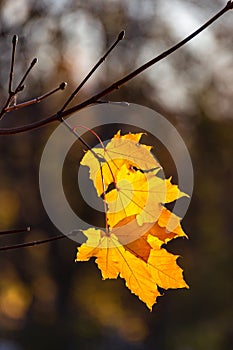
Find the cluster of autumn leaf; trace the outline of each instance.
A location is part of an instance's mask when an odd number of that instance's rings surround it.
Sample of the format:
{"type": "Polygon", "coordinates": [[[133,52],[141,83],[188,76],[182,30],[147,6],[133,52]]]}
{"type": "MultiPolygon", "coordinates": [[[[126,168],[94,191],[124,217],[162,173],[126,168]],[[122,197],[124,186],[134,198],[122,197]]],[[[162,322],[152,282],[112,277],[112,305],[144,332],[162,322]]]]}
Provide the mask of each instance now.
{"type": "Polygon", "coordinates": [[[106,146],[94,148],[86,152],[82,160],[81,164],[89,167],[90,178],[93,182],[98,195],[103,199],[105,207],[106,225],[104,229],[91,228],[82,232],[88,238],[78,249],[76,261],[86,261],[93,257],[102,273],[103,279],[114,279],[119,276],[125,279],[126,286],[144,302],[151,309],[160,293],[158,287],[163,289],[188,287],[183,278],[182,269],[175,263],[178,257],[168,252],[164,247],[166,243],[177,237],[187,237],[180,226],[180,218],[168,210],[164,205],[174,201],[185,195],[177,186],[172,184],[170,179],[162,179],[161,174],[161,167],[150,151],[152,147],[139,143],[142,133],[121,135],[119,131],[106,146]]]}

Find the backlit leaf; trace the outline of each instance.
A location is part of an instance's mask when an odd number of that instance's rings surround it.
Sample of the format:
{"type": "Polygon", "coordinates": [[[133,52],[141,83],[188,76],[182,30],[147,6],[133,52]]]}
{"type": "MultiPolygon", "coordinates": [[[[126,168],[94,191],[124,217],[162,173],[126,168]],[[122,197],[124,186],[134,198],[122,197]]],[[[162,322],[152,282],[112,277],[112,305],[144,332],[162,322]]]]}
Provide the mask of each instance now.
{"type": "Polygon", "coordinates": [[[171,183],[171,178],[165,180],[161,176],[161,167],[151,152],[151,146],[139,144],[142,133],[122,135],[118,132],[104,147],[97,147],[87,151],[82,160],[81,164],[89,167],[90,178],[95,186],[97,193],[105,203],[106,230],[92,228],[82,232],[87,236],[87,241],[79,247],[76,261],[87,261],[93,256],[101,272],[103,279],[120,277],[125,279],[126,286],[144,302],[150,310],[160,294],[158,287],[165,289],[174,288],[183,288],[188,287],[183,278],[182,270],[176,263],[178,256],[169,253],[165,248],[166,243],[177,237],[187,237],[181,226],[179,217],[164,207],[165,203],[171,203],[186,195],[175,185],[171,183]]]}

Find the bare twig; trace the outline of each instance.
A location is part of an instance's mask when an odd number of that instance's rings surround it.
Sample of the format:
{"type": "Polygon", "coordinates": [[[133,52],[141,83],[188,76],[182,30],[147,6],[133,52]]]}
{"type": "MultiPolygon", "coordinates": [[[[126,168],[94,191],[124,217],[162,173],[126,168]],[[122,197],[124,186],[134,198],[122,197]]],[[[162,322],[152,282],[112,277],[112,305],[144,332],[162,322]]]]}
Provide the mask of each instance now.
{"type": "Polygon", "coordinates": [[[23,87],[23,83],[24,83],[27,77],[32,69],[38,61],[38,59],[36,58],[34,58],[31,63],[27,70],[26,71],[24,75],[16,88],[15,93],[16,94],[20,91],[22,91],[23,87]]]}
{"type": "Polygon", "coordinates": [[[32,246],[44,244],[50,242],[61,239],[66,238],[68,237],[66,236],[62,234],[59,235],[45,239],[41,240],[39,240],[28,242],[12,245],[0,247],[0,251],[6,251],[18,249],[28,247],[32,247],[32,246]]]}
{"type": "MultiPolygon", "coordinates": [[[[23,82],[24,84],[24,82],[31,70],[37,62],[38,61],[37,58],[34,58],[25,73],[21,80],[17,86],[15,90],[16,91],[11,91],[9,94],[9,96],[5,104],[0,113],[0,120],[6,112],[6,109],[10,106],[12,102],[19,92],[23,90],[24,88],[23,82]]],[[[13,71],[11,67],[10,76],[9,88],[12,87],[12,81],[13,71]]],[[[11,65],[12,67],[12,62],[11,65]]]]}
{"type": "Polygon", "coordinates": [[[11,106],[5,109],[5,113],[22,108],[26,107],[27,106],[41,102],[41,101],[55,93],[60,90],[64,90],[66,88],[67,84],[66,82],[62,82],[58,87],[43,95],[33,99],[29,101],[26,101],[22,103],[11,106]]]}
{"type": "Polygon", "coordinates": [[[198,29],[181,41],[167,50],[138,68],[121,79],[115,82],[111,85],[105,89],[78,105],[71,108],[63,113],[63,117],[64,117],[93,104],[101,98],[118,89],[132,79],[153,65],[157,63],[173,53],[183,46],[199,34],[208,27],[220,17],[229,10],[233,8],[233,1],[229,1],[226,6],[198,29]]]}
{"type": "Polygon", "coordinates": [[[16,48],[18,40],[18,36],[16,35],[14,35],[12,41],[12,52],[11,65],[9,79],[9,83],[8,92],[10,97],[13,93],[12,87],[14,72],[14,68],[15,56],[16,48]]]}
{"type": "MultiPolygon", "coordinates": [[[[78,230],[76,232],[76,230],[66,235],[62,234],[58,235],[45,239],[32,241],[18,244],[6,246],[0,247],[0,251],[6,251],[18,249],[29,247],[33,247],[34,246],[48,243],[54,241],[70,237],[74,236],[77,234],[78,230]]],[[[81,244],[77,243],[75,243],[79,245],[81,244]]]]}
{"type": "MultiPolygon", "coordinates": [[[[105,101],[101,101],[100,99],[117,89],[153,65],[171,54],[191,40],[205,29],[230,9],[233,9],[233,1],[228,1],[226,6],[196,31],[172,47],[127,75],[112,84],[105,89],[79,104],[65,111],[65,109],[82,87],[111,51],[124,36],[124,32],[120,33],[117,39],[110,49],[106,53],[97,63],[86,77],[72,94],[60,110],[59,112],[41,121],[20,127],[7,129],[0,129],[0,135],[9,135],[27,131],[34,129],[55,121],[63,122],[83,143],[86,147],[90,149],[89,145],[82,139],[75,129],[70,126],[64,119],[66,117],[88,106],[98,103],[106,103],[105,101]]],[[[39,102],[53,93],[65,87],[62,83],[58,88],[36,99],[11,107],[10,106],[14,98],[24,87],[24,81],[37,61],[37,59],[34,59],[15,90],[14,92],[12,89],[14,71],[14,67],[15,53],[17,41],[17,36],[14,36],[12,42],[13,46],[9,81],[9,88],[8,90],[9,96],[0,114],[0,118],[8,111],[24,107],[30,104],[39,102]]],[[[45,239],[7,246],[0,247],[0,251],[5,251],[38,245],[65,238],[70,235],[66,235],[61,234],[56,236],[45,239]]],[[[21,229],[15,229],[17,230],[4,231],[0,233],[2,235],[26,231],[21,229]]],[[[101,164],[102,159],[98,159],[101,164]]],[[[30,230],[30,227],[25,230],[30,230]]]]}
{"type": "Polygon", "coordinates": [[[63,124],[67,127],[68,130],[76,136],[78,140],[80,140],[83,144],[83,145],[87,147],[87,149],[91,150],[91,148],[88,144],[79,134],[76,130],[76,128],[71,127],[69,123],[64,119],[62,119],[63,124]]]}
{"type": "Polygon", "coordinates": [[[107,51],[99,60],[96,64],[87,75],[70,96],[62,107],[57,114],[59,117],[61,114],[65,109],[68,105],[78,93],[84,85],[89,79],[97,69],[105,60],[107,57],[120,41],[124,38],[125,32],[123,31],[121,31],[113,44],[107,51]]]}
{"type": "Polygon", "coordinates": [[[172,47],[148,62],[138,68],[121,79],[115,82],[111,85],[105,89],[98,93],[81,103],[65,111],[58,115],[57,113],[49,117],[44,119],[37,122],[26,125],[20,127],[4,129],[0,129],[0,135],[8,135],[15,134],[32,130],[41,127],[50,123],[58,120],[62,121],[62,119],[72,114],[96,103],[103,97],[116,90],[141,73],[156,63],[163,59],[177,50],[187,43],[204,30],[229,10],[233,9],[233,1],[228,1],[226,6],[198,29],[190,35],[172,47]]]}
{"type": "Polygon", "coordinates": [[[4,235],[8,235],[16,233],[30,232],[31,229],[29,225],[28,227],[21,229],[17,229],[2,231],[0,231],[0,236],[4,235]]]}

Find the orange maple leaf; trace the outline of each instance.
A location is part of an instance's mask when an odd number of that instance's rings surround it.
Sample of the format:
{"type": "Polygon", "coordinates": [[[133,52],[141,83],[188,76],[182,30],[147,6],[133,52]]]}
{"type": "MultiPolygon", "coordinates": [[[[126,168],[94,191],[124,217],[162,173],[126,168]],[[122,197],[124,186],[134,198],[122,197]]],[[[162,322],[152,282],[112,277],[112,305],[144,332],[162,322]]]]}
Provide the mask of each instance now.
{"type": "Polygon", "coordinates": [[[115,235],[116,235],[120,243],[127,249],[137,256],[146,261],[149,255],[151,248],[147,241],[148,235],[152,235],[165,243],[167,243],[173,239],[180,237],[187,238],[187,236],[183,230],[180,223],[180,219],[175,215],[165,208],[164,207],[158,221],[154,223],[145,223],[139,227],[135,216],[128,217],[119,222],[111,231],[115,235]],[[168,230],[168,228],[171,225],[172,230],[168,230]]]}

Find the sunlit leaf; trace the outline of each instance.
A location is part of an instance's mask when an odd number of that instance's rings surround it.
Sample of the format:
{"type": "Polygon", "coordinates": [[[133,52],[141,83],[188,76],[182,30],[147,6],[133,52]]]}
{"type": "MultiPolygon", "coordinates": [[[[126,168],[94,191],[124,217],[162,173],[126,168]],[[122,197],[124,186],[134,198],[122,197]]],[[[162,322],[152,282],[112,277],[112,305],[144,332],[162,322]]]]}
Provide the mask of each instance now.
{"type": "Polygon", "coordinates": [[[163,180],[156,176],[157,170],[144,173],[130,169],[125,165],[123,165],[116,175],[116,188],[105,194],[105,199],[108,206],[108,210],[107,217],[109,226],[113,227],[124,218],[135,214],[139,225],[141,225],[146,222],[155,222],[160,215],[162,208],[161,203],[165,203],[166,191],[166,185],[163,180]]]}
{"type": "Polygon", "coordinates": [[[85,244],[78,248],[78,252],[76,261],[87,261],[92,257],[96,257],[96,262],[102,274],[103,279],[114,279],[119,276],[126,280],[126,286],[144,302],[150,310],[160,294],[158,290],[158,286],[165,289],[172,288],[182,288],[187,286],[182,277],[182,270],[176,263],[177,256],[170,254],[160,246],[164,243],[156,237],[148,235],[148,244],[150,247],[150,252],[146,262],[143,257],[144,252],[138,253],[137,257],[132,251],[121,245],[116,235],[110,232],[107,234],[103,231],[92,229],[92,228],[83,232],[88,238],[85,244]]]}
{"type": "Polygon", "coordinates": [[[106,230],[97,230],[93,228],[82,232],[87,236],[87,241],[79,247],[76,261],[87,261],[93,256],[101,272],[103,279],[122,277],[126,281],[126,286],[144,302],[151,309],[160,293],[158,287],[165,289],[188,287],[183,278],[182,269],[175,263],[178,257],[168,252],[164,245],[173,239],[179,237],[187,237],[181,226],[179,217],[165,208],[164,204],[173,202],[186,195],[175,185],[171,183],[171,178],[165,180],[161,176],[161,167],[151,152],[151,146],[139,144],[142,133],[122,135],[118,132],[103,148],[96,147],[86,153],[82,159],[81,164],[89,167],[90,177],[96,189],[97,193],[105,203],[106,230]]]}
{"type": "Polygon", "coordinates": [[[129,168],[134,168],[146,171],[160,168],[159,164],[151,152],[150,151],[152,147],[138,143],[143,133],[135,134],[129,134],[121,136],[119,131],[108,143],[105,148],[99,147],[93,148],[92,151],[87,151],[80,163],[89,167],[90,174],[90,178],[93,182],[99,196],[104,192],[103,185],[107,189],[109,185],[115,181],[116,175],[124,164],[129,168]],[[104,174],[104,178],[102,180],[102,174],[104,174]],[[102,167],[102,170],[99,168],[102,167]]]}

